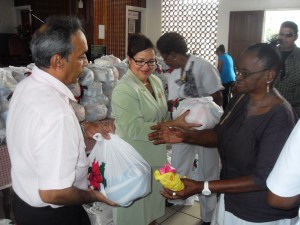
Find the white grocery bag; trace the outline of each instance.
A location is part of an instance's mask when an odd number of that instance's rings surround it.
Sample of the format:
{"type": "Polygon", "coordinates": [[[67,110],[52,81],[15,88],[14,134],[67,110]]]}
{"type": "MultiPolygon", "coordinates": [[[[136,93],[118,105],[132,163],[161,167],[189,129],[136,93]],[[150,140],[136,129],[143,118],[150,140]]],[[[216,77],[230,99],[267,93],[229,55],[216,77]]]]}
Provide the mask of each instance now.
{"type": "Polygon", "coordinates": [[[200,130],[213,128],[219,121],[221,116],[223,113],[223,109],[214,102],[212,97],[202,97],[200,98],[181,98],[174,100],[173,106],[173,110],[172,115],[174,120],[188,110],[190,110],[189,114],[185,117],[186,122],[189,123],[195,123],[203,125],[200,127],[196,127],[196,129],[200,130]]]}
{"type": "Polygon", "coordinates": [[[90,167],[95,159],[99,165],[105,164],[104,177],[107,186],[103,189],[99,190],[103,193],[111,200],[123,207],[129,206],[134,200],[145,196],[151,191],[151,168],[147,162],[143,158],[132,146],[120,138],[118,135],[110,134],[111,139],[109,140],[103,139],[101,134],[96,133],[93,138],[97,141],[89,156],[88,157],[90,161],[90,167]]]}
{"type": "Polygon", "coordinates": [[[100,202],[93,202],[95,203],[88,204],[84,204],[83,206],[87,213],[91,223],[91,225],[114,225],[113,222],[113,212],[112,207],[104,203],[100,202]]]}

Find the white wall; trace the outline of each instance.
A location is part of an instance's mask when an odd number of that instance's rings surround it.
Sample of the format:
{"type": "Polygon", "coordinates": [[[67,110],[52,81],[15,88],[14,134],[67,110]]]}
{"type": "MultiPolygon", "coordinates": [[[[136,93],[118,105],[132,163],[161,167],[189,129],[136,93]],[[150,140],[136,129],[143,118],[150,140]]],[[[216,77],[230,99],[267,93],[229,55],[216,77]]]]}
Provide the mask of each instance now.
{"type": "MultiPolygon", "coordinates": [[[[242,11],[265,10],[275,10],[296,9],[300,9],[300,1],[298,0],[250,0],[252,1],[246,0],[220,0],[219,7],[218,21],[217,36],[217,45],[223,44],[227,50],[228,45],[229,27],[230,11],[242,11]]],[[[280,26],[278,23],[278,30],[280,26]]],[[[300,24],[297,25],[300,27],[300,24]]]]}
{"type": "Polygon", "coordinates": [[[161,1],[163,0],[146,0],[147,17],[146,18],[147,27],[147,31],[145,35],[152,41],[155,46],[156,44],[156,42],[161,35],[162,34],[161,29],[162,31],[161,24],[161,1]]]}
{"type": "MultiPolygon", "coordinates": [[[[230,11],[240,11],[263,10],[273,10],[296,9],[300,9],[300,0],[238,0],[220,0],[219,7],[218,25],[217,34],[217,45],[222,44],[227,48],[228,44],[229,26],[229,21],[230,11]]],[[[153,42],[155,44],[157,39],[161,36],[161,0],[147,0],[146,6],[147,8],[147,35],[153,42]]],[[[278,30],[280,25],[278,24],[278,30]]],[[[300,27],[300,24],[297,25],[300,27]]]]}
{"type": "Polygon", "coordinates": [[[16,33],[16,21],[15,17],[14,0],[0,0],[0,33],[16,33]]]}

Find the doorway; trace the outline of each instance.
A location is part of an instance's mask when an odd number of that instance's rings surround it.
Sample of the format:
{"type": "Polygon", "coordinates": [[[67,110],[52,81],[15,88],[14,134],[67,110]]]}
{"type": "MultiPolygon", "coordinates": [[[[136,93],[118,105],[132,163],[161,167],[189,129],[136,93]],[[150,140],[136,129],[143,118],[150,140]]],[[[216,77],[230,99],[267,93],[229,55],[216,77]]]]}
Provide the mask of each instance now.
{"type": "Polygon", "coordinates": [[[126,6],[126,21],[125,40],[125,57],[127,56],[128,40],[129,35],[135,33],[141,33],[147,36],[146,31],[146,8],[130,6],[126,6]]]}

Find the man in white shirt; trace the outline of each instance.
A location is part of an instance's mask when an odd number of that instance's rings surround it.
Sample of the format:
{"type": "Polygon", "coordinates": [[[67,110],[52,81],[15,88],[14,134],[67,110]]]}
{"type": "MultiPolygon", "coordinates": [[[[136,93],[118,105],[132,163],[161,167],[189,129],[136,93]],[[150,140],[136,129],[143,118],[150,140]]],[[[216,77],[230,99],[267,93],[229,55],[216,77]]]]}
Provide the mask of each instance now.
{"type": "Polygon", "coordinates": [[[17,224],[36,225],[40,224],[49,225],[65,224],[74,225],[90,224],[88,217],[81,204],[99,201],[114,205],[114,203],[105,198],[99,191],[88,190],[87,181],[87,173],[89,162],[86,156],[84,139],[80,126],[70,102],[75,99],[67,85],[77,82],[79,76],[88,63],[86,53],[88,49],[87,42],[78,18],[64,16],[58,17],[53,16],[48,18],[45,23],[33,36],[31,44],[31,52],[36,66],[32,71],[32,75],[18,84],[11,100],[7,123],[7,141],[12,167],[12,184],[14,192],[13,211],[17,224]]]}
{"type": "MultiPolygon", "coordinates": [[[[267,180],[267,185],[269,189],[268,202],[272,207],[284,209],[288,209],[300,206],[300,162],[299,164],[300,156],[300,148],[299,150],[300,142],[300,122],[298,122],[289,137],[284,146],[274,167],[267,180]]],[[[300,224],[299,218],[297,224],[300,224]]]]}

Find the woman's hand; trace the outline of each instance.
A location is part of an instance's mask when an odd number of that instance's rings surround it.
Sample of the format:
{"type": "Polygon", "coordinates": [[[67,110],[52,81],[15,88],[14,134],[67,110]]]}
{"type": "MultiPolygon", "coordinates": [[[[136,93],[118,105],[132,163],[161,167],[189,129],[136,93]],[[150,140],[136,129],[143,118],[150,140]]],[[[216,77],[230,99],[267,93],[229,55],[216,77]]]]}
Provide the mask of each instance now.
{"type": "Polygon", "coordinates": [[[163,123],[162,124],[158,124],[151,127],[152,130],[157,130],[149,134],[148,135],[148,139],[152,141],[154,141],[153,144],[158,145],[158,144],[173,143],[179,143],[183,142],[183,137],[184,131],[178,128],[165,126],[163,123]]]}
{"type": "Polygon", "coordinates": [[[165,189],[164,187],[164,191],[161,192],[161,195],[168,199],[185,199],[193,195],[197,194],[201,192],[203,188],[203,182],[201,181],[197,181],[189,179],[183,178],[181,179],[184,184],[184,189],[181,191],[176,192],[169,189],[165,189]]]}
{"type": "Polygon", "coordinates": [[[193,123],[187,123],[185,119],[188,114],[189,114],[190,110],[188,110],[185,112],[170,123],[170,126],[178,127],[185,130],[188,130],[195,127],[199,127],[203,125],[199,124],[193,123]]]}
{"type": "Polygon", "coordinates": [[[90,122],[84,122],[84,124],[82,125],[84,129],[84,133],[85,133],[87,137],[92,138],[94,138],[93,137],[95,133],[100,133],[103,137],[105,139],[110,139],[109,133],[114,133],[113,129],[108,123],[90,122]]]}

